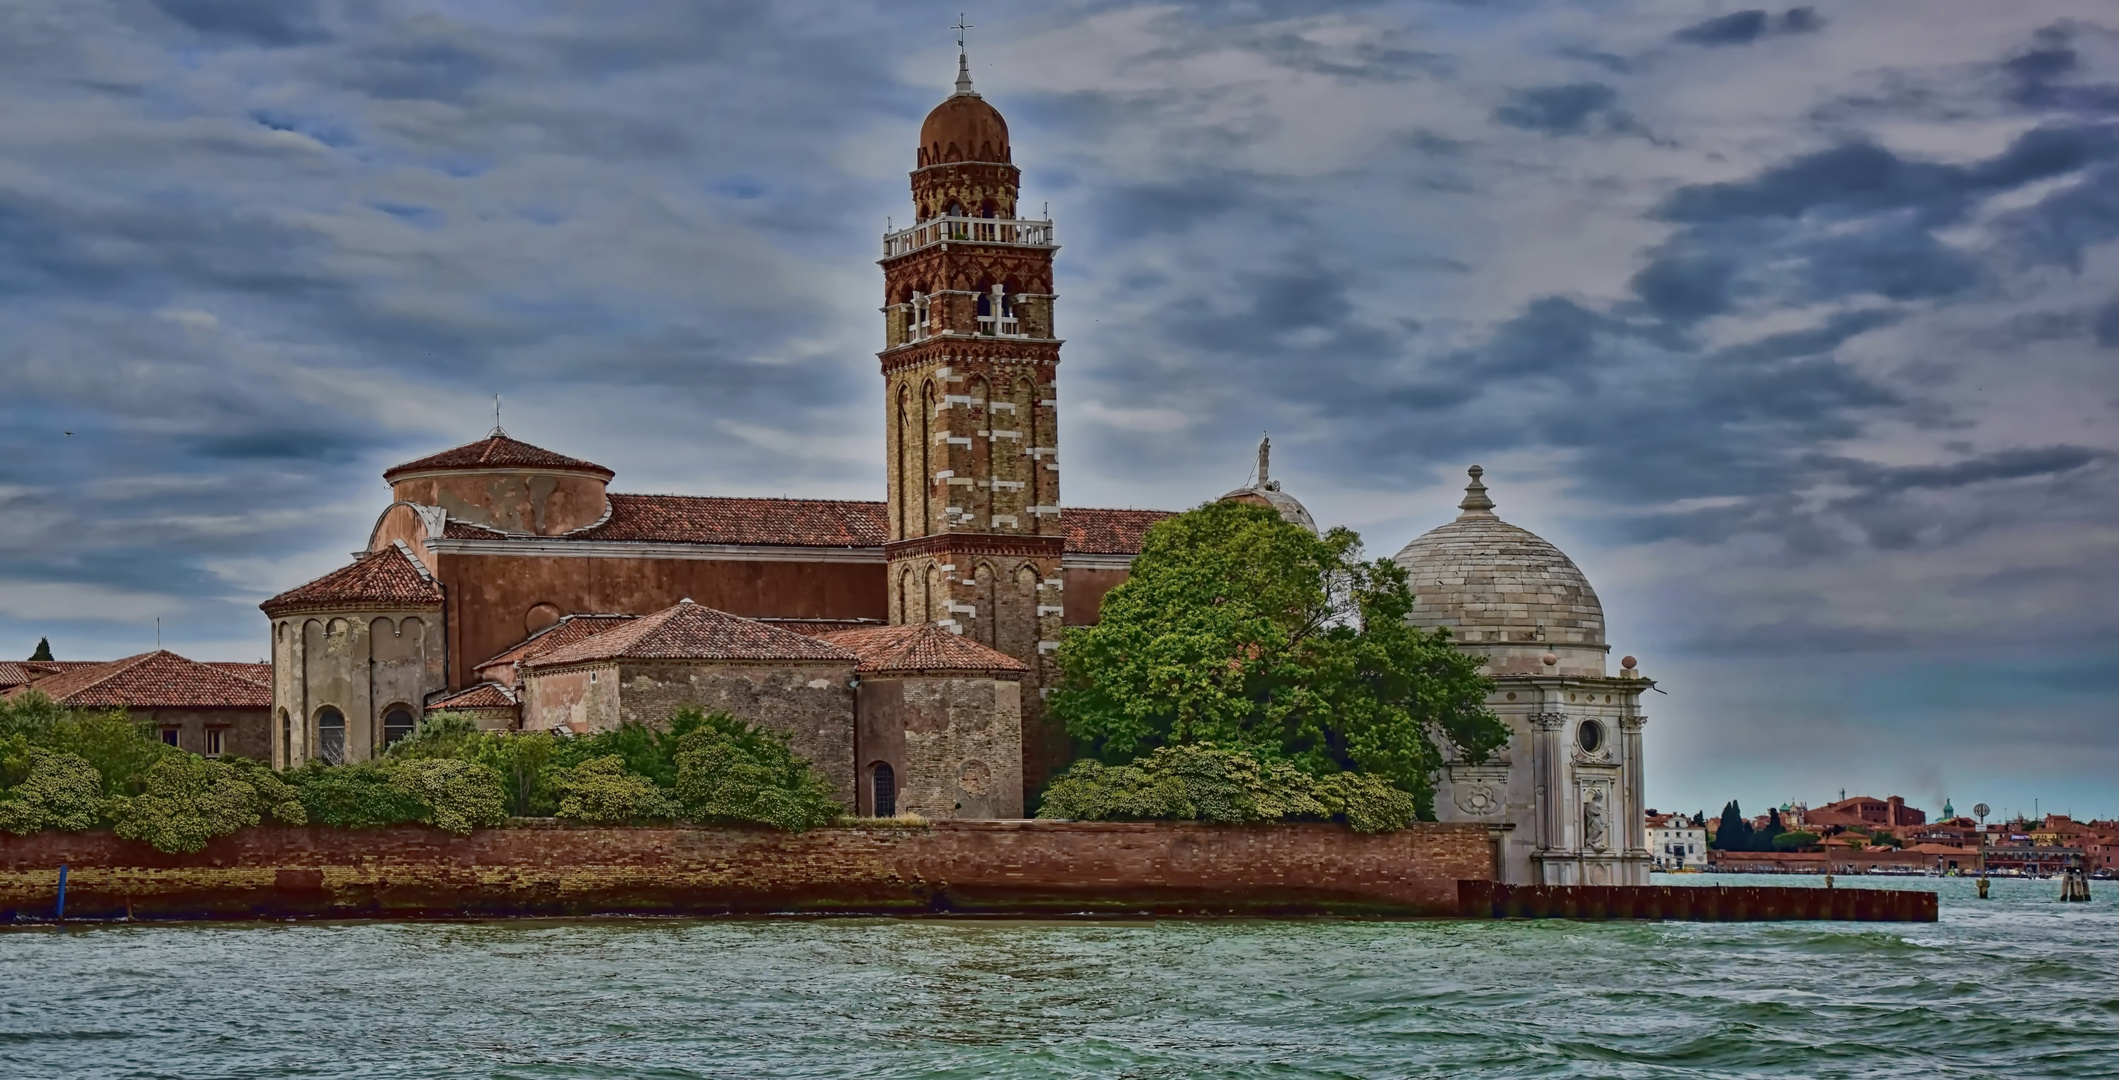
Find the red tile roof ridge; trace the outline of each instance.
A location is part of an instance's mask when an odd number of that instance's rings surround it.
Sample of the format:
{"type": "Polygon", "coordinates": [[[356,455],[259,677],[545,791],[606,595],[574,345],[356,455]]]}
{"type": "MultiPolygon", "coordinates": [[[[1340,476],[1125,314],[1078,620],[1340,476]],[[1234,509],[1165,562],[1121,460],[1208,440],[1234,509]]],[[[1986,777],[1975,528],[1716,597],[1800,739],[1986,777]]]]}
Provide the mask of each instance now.
{"type": "Polygon", "coordinates": [[[442,711],[452,708],[513,708],[519,703],[512,689],[497,682],[486,681],[471,685],[454,692],[443,692],[442,696],[430,698],[424,706],[427,711],[442,711]]]}
{"type": "Polygon", "coordinates": [[[818,639],[849,650],[861,659],[856,671],[873,674],[931,672],[1027,673],[1030,669],[1022,661],[983,644],[954,633],[932,623],[842,630],[819,634],[818,639]]]}
{"type": "Polygon", "coordinates": [[[273,616],[297,611],[338,609],[361,606],[439,608],[444,598],[431,573],[402,539],[388,546],[359,556],[353,562],[260,603],[260,609],[273,616]]]}
{"type": "Polygon", "coordinates": [[[814,637],[699,605],[688,600],[523,662],[533,670],[582,663],[616,660],[857,661],[858,656],[814,637]]]}
{"type": "Polygon", "coordinates": [[[385,481],[394,481],[397,477],[418,472],[492,468],[521,468],[593,473],[607,480],[615,476],[613,471],[601,465],[564,455],[511,438],[497,428],[482,439],[390,467],[383,474],[385,481]]]}
{"type": "Polygon", "coordinates": [[[612,613],[575,613],[566,615],[550,626],[542,628],[485,661],[471,666],[474,671],[499,664],[518,662],[529,657],[547,652],[559,645],[571,644],[609,629],[624,621],[639,618],[635,615],[612,613]],[[565,631],[570,627],[589,631],[570,635],[565,631]]]}
{"type": "Polygon", "coordinates": [[[54,675],[8,692],[9,698],[35,690],[60,703],[77,707],[270,708],[270,686],[164,650],[156,650],[54,675]]]}

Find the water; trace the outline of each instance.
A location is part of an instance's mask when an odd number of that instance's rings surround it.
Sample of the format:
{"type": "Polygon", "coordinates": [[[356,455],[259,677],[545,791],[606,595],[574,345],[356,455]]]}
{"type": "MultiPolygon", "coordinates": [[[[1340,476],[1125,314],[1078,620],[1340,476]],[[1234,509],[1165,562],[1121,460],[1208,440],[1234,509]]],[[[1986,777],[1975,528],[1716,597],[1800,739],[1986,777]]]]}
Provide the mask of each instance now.
{"type": "Polygon", "coordinates": [[[1975,901],[1970,880],[1860,881],[1943,893],[1940,924],[1383,923],[1328,921],[995,922],[887,919],[139,925],[0,931],[0,1076],[13,1077],[1045,1077],[2068,1077],[2119,1077],[2119,884],[2095,882],[2093,903],[2059,905],[2057,881],[1995,881],[1993,900],[1975,901]]]}

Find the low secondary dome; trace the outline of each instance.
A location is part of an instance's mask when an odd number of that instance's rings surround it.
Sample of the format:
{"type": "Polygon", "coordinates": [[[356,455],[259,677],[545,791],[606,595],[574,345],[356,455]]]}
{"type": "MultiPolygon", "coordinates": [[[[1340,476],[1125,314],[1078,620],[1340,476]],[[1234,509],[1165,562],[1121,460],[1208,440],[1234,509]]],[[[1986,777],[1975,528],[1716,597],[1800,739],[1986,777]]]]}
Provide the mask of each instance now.
{"type": "Polygon", "coordinates": [[[1548,642],[1560,645],[1604,646],[1604,617],[1598,597],[1578,567],[1556,547],[1535,534],[1498,519],[1481,480],[1483,469],[1473,466],[1459,517],[1412,540],[1394,558],[1407,571],[1416,602],[1410,621],[1425,629],[1448,625],[1460,642],[1548,642]]]}
{"type": "Polygon", "coordinates": [[[961,53],[956,92],[933,109],[922,124],[918,167],[965,161],[997,163],[1011,162],[1008,129],[1003,116],[971,88],[967,59],[961,53]]]}
{"type": "Polygon", "coordinates": [[[1270,438],[1261,441],[1258,453],[1257,480],[1252,486],[1237,489],[1226,494],[1216,501],[1243,503],[1262,506],[1275,510],[1289,523],[1299,525],[1315,534],[1319,531],[1311,515],[1297,499],[1281,490],[1280,484],[1269,477],[1270,438]]]}

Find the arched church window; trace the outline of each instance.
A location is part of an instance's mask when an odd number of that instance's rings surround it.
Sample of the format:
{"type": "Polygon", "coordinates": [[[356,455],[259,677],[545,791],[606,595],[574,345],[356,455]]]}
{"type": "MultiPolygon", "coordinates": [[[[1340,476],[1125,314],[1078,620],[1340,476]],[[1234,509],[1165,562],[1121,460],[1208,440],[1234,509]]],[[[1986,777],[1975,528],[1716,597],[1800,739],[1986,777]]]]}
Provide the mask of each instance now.
{"type": "Polygon", "coordinates": [[[881,818],[896,817],[896,809],[894,771],[888,763],[878,762],[872,768],[872,791],[875,816],[881,818]]]}
{"type": "Polygon", "coordinates": [[[926,294],[915,292],[912,298],[913,315],[910,330],[911,341],[919,341],[928,336],[931,311],[931,300],[926,294]]]}
{"type": "Polygon", "coordinates": [[[1585,752],[1594,753],[1603,745],[1605,738],[1603,726],[1597,720],[1584,720],[1578,730],[1578,743],[1585,752]]]}
{"type": "Polygon", "coordinates": [[[328,765],[344,764],[346,755],[346,722],[343,713],[335,707],[325,706],[316,715],[318,738],[318,757],[328,765]]]}
{"type": "Polygon", "coordinates": [[[416,727],[416,721],[410,709],[404,706],[394,706],[385,713],[383,724],[383,734],[385,748],[411,735],[416,727]]]}

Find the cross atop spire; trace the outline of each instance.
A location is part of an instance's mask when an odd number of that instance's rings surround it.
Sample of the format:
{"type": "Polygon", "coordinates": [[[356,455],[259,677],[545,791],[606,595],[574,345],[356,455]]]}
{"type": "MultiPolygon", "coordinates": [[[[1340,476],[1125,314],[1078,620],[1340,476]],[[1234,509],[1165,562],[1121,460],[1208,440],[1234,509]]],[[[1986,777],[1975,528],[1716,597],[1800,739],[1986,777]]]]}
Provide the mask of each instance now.
{"type": "Polygon", "coordinates": [[[965,46],[964,32],[974,26],[965,22],[964,14],[960,13],[959,21],[950,28],[957,30],[957,43],[959,47],[959,69],[955,87],[955,95],[960,96],[980,97],[974,89],[968,69],[968,56],[965,46]]]}
{"type": "Polygon", "coordinates": [[[499,394],[494,395],[494,412],[495,422],[489,437],[505,437],[506,435],[501,423],[501,398],[499,394]]]}

